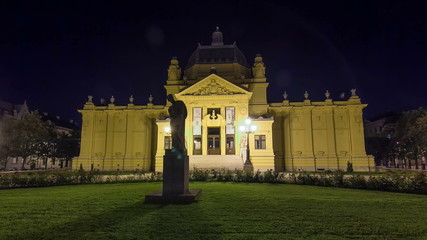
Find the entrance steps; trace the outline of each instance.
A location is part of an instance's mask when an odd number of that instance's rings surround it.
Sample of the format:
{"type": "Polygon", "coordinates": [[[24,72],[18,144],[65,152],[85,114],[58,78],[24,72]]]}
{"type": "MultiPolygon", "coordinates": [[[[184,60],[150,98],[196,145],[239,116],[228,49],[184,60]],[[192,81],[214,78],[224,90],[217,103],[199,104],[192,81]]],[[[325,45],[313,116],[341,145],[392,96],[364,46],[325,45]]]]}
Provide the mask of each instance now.
{"type": "Polygon", "coordinates": [[[228,169],[232,170],[237,169],[243,169],[243,163],[244,163],[241,156],[239,155],[193,155],[189,156],[189,169],[192,170],[193,168],[202,169],[228,169]]]}

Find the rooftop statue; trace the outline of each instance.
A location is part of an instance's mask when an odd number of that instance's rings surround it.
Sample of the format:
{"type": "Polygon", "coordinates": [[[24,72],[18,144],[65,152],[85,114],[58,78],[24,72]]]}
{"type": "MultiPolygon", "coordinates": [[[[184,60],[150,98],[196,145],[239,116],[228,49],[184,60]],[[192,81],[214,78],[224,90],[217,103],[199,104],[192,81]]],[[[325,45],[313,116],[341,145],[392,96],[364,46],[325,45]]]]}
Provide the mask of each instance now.
{"type": "Polygon", "coordinates": [[[260,54],[257,54],[255,58],[255,61],[252,68],[254,78],[265,78],[265,65],[262,60],[262,58],[260,54]]]}
{"type": "Polygon", "coordinates": [[[170,63],[170,65],[168,69],[168,80],[173,80],[171,81],[179,80],[181,75],[181,70],[179,66],[179,63],[176,57],[173,57],[170,63]]]}

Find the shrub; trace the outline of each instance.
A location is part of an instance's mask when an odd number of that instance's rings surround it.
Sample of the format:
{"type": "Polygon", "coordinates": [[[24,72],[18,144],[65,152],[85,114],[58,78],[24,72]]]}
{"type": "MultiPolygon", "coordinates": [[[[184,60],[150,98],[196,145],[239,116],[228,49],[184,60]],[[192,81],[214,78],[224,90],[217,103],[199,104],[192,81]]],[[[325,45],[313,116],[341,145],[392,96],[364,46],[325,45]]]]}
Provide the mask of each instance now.
{"type": "Polygon", "coordinates": [[[411,192],[416,193],[423,194],[427,194],[427,177],[425,173],[423,172],[419,172],[412,178],[411,179],[411,192]]]}
{"type": "Polygon", "coordinates": [[[264,182],[274,183],[276,182],[280,182],[280,180],[279,173],[272,170],[273,169],[269,169],[263,173],[263,178],[264,182]]]}
{"type": "Polygon", "coordinates": [[[340,170],[338,170],[333,172],[332,172],[331,176],[332,178],[331,180],[332,186],[337,187],[343,187],[344,185],[344,172],[340,170]]]}
{"type": "Polygon", "coordinates": [[[317,179],[317,184],[318,186],[322,186],[329,187],[334,186],[334,182],[330,174],[326,175],[320,175],[317,179]]]}
{"type": "Polygon", "coordinates": [[[391,178],[382,176],[377,177],[373,176],[370,176],[367,182],[367,189],[371,190],[390,191],[397,191],[395,190],[399,188],[398,187],[393,185],[393,181],[391,178]]]}
{"type": "Polygon", "coordinates": [[[220,171],[219,170],[217,177],[216,176],[217,181],[218,181],[226,182],[233,181],[234,177],[234,175],[233,171],[226,169],[228,170],[220,171]]]}
{"type": "Polygon", "coordinates": [[[255,182],[263,182],[263,175],[261,171],[259,170],[258,170],[254,173],[250,172],[246,172],[253,176],[252,181],[255,182]]]}
{"type": "Polygon", "coordinates": [[[317,183],[318,181],[316,176],[308,173],[301,173],[297,175],[296,180],[296,184],[305,185],[317,185],[317,183]]]}
{"type": "Polygon", "coordinates": [[[209,171],[207,170],[202,170],[195,168],[194,168],[192,172],[190,174],[190,180],[195,181],[207,181],[207,180],[209,177],[209,171]]]}
{"type": "Polygon", "coordinates": [[[345,186],[349,188],[358,189],[366,189],[367,186],[365,177],[364,177],[360,175],[351,175],[351,176],[345,179],[345,186]]]}

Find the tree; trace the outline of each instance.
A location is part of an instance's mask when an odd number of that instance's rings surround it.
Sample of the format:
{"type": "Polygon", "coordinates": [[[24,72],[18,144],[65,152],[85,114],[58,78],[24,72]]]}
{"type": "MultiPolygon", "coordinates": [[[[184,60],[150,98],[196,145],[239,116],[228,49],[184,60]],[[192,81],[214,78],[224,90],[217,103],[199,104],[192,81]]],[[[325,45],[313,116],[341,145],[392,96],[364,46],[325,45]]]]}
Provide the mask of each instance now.
{"type": "Polygon", "coordinates": [[[56,146],[57,152],[56,157],[62,160],[61,165],[64,160],[65,162],[65,167],[69,167],[69,162],[74,158],[72,157],[78,156],[79,152],[80,140],[80,133],[76,130],[75,130],[70,134],[60,134],[58,138],[57,147],[56,146]]]}
{"type": "Polygon", "coordinates": [[[10,155],[10,149],[8,145],[4,143],[3,143],[1,144],[0,145],[0,169],[2,169],[6,170],[10,155]]]}
{"type": "Polygon", "coordinates": [[[52,124],[48,124],[44,127],[46,128],[46,133],[43,137],[42,141],[39,142],[37,148],[38,149],[36,155],[38,159],[42,159],[45,165],[46,170],[48,166],[48,162],[49,158],[51,161],[51,165],[54,165],[58,154],[58,148],[57,150],[59,135],[55,130],[53,125],[52,124]]]}
{"type": "Polygon", "coordinates": [[[372,137],[366,138],[366,150],[367,154],[375,156],[374,161],[375,159],[375,164],[378,165],[388,166],[388,162],[389,158],[388,153],[388,148],[390,140],[388,138],[379,136],[374,136],[376,137],[372,137]]]}
{"type": "Polygon", "coordinates": [[[408,167],[411,168],[411,164],[410,159],[414,159],[416,169],[420,168],[419,167],[419,159],[425,155],[427,148],[427,110],[421,109],[412,110],[405,113],[402,116],[398,121],[396,132],[396,138],[399,146],[398,147],[399,157],[407,162],[408,167]]]}
{"type": "Polygon", "coordinates": [[[4,134],[6,137],[5,141],[7,141],[10,147],[9,152],[12,157],[21,157],[23,160],[21,168],[23,170],[25,169],[25,165],[31,156],[36,156],[40,151],[40,146],[42,142],[46,139],[48,132],[42,120],[40,115],[36,112],[31,112],[25,115],[24,115],[22,119],[10,120],[5,123],[4,134]]]}

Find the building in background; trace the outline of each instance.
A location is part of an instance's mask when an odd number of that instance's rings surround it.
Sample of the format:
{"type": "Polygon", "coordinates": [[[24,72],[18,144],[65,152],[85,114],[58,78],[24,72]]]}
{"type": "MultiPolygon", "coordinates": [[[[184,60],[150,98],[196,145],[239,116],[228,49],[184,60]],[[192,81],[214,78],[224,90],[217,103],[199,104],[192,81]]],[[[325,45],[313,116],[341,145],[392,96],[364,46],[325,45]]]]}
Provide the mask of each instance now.
{"type": "Polygon", "coordinates": [[[402,115],[402,113],[392,112],[387,112],[385,113],[380,115],[374,118],[365,120],[364,127],[365,125],[365,134],[367,137],[374,136],[382,136],[390,138],[393,136],[397,128],[397,122],[402,115]]]}
{"type": "MultiPolygon", "coordinates": [[[[29,108],[25,100],[23,104],[15,104],[0,100],[0,145],[5,141],[4,136],[2,130],[4,123],[9,119],[18,120],[30,112],[29,108]]],[[[41,116],[42,120],[47,123],[45,124],[51,125],[56,133],[63,134],[71,135],[78,127],[74,121],[72,120],[67,121],[63,120],[58,116],[51,116],[44,112],[41,116]]],[[[63,165],[60,161],[51,161],[50,158],[47,162],[40,159],[33,158],[35,161],[27,161],[25,168],[28,169],[55,169],[67,167],[71,167],[71,163],[67,164],[68,166],[63,165]]],[[[7,166],[5,170],[17,170],[21,169],[22,163],[22,159],[14,157],[7,160],[7,166]]]]}
{"type": "MultiPolygon", "coordinates": [[[[23,104],[16,104],[0,100],[0,147],[4,142],[5,140],[4,133],[2,132],[4,124],[9,120],[12,119],[16,119],[14,120],[21,119],[25,114],[29,113],[29,110],[26,102],[25,100],[23,104]]],[[[19,169],[15,166],[12,166],[13,164],[18,165],[19,162],[22,163],[22,159],[14,158],[9,158],[8,163],[6,166],[7,169],[2,169],[5,167],[1,166],[1,170],[19,169]]],[[[6,156],[2,156],[0,157],[5,157],[6,159],[6,156]]]]}
{"type": "MultiPolygon", "coordinates": [[[[307,92],[304,93],[305,100],[301,102],[291,102],[285,92],[283,102],[275,103],[267,103],[267,91],[268,83],[265,73],[266,68],[262,57],[258,54],[251,65],[236,44],[227,45],[223,44],[223,34],[217,29],[212,35],[212,44],[205,46],[199,45],[192,54],[183,72],[176,57],[171,60],[165,87],[167,94],[173,94],[176,99],[185,102],[188,112],[185,135],[187,149],[190,156],[190,167],[211,169],[215,168],[242,169],[249,149],[250,162],[255,170],[273,169],[277,171],[315,171],[345,169],[350,162],[355,170],[366,171],[373,169],[374,165],[372,157],[367,155],[365,149],[362,110],[368,105],[362,104],[354,88],[349,100],[333,101],[326,92],[324,101],[311,101],[307,92]]],[[[171,147],[170,129],[167,109],[170,103],[163,105],[153,105],[151,97],[146,105],[135,105],[132,95],[127,106],[114,105],[115,98],[111,96],[110,103],[106,106],[95,106],[91,95],[80,111],[82,115],[81,155],[74,160],[74,168],[101,170],[148,170],[162,171],[163,156],[166,149],[171,147]]]]}

